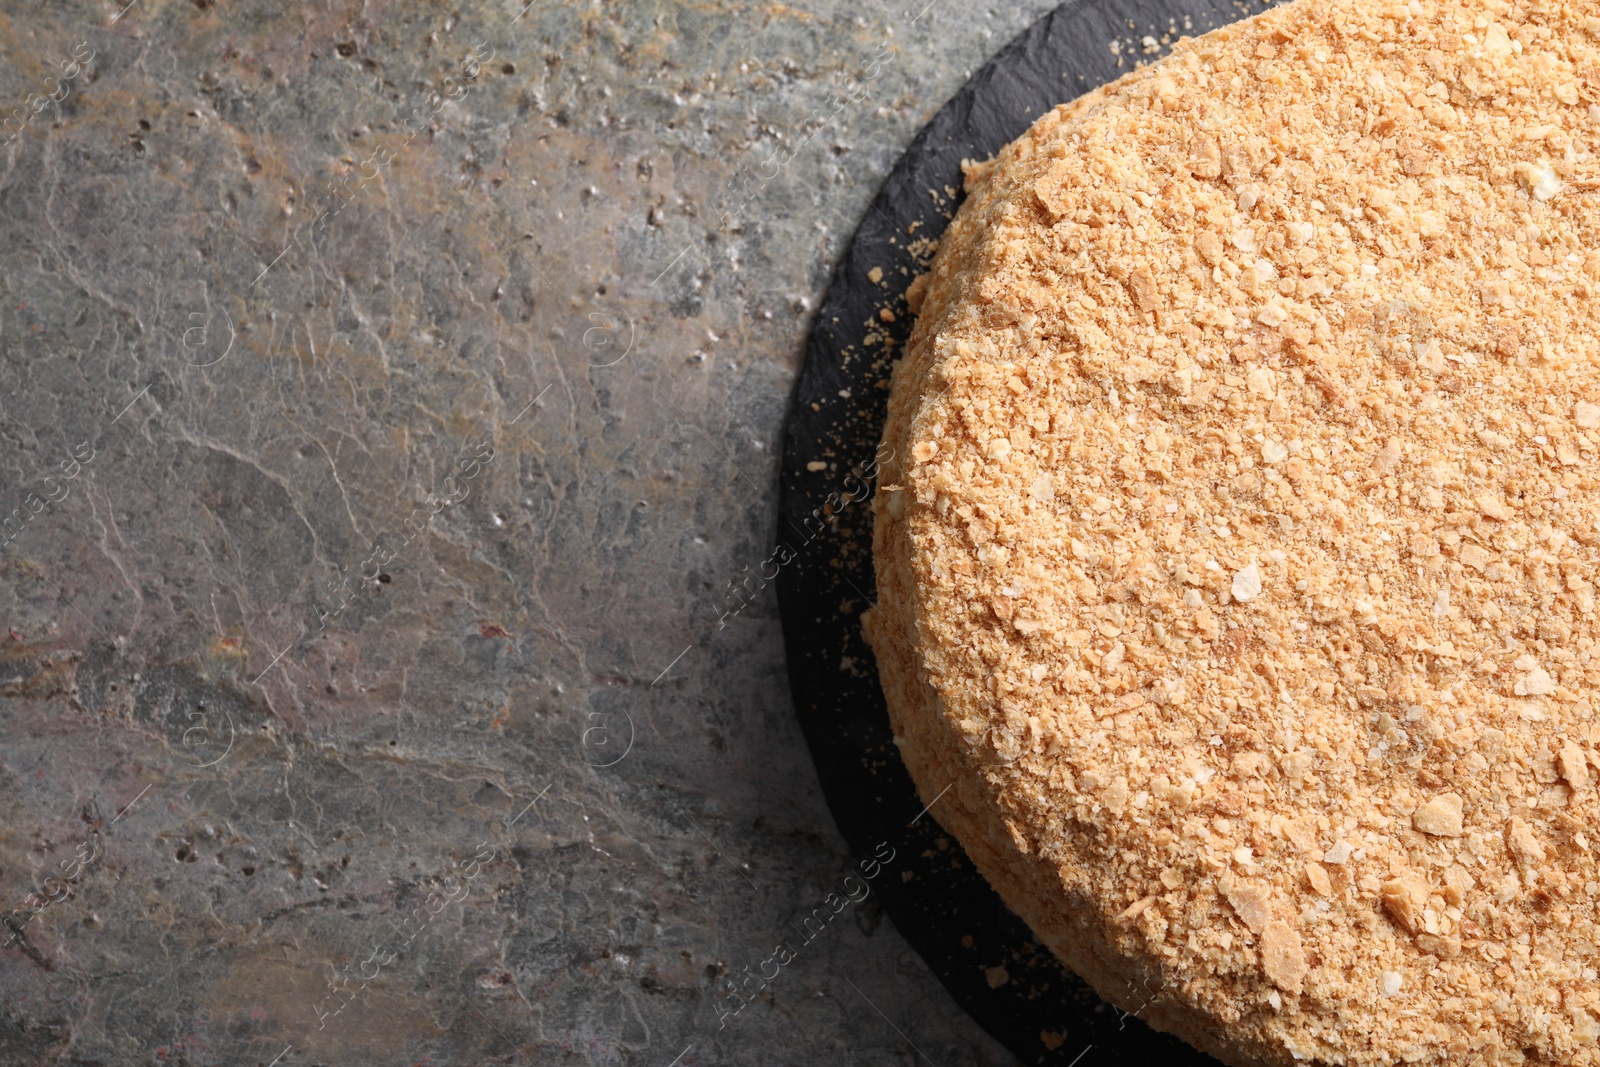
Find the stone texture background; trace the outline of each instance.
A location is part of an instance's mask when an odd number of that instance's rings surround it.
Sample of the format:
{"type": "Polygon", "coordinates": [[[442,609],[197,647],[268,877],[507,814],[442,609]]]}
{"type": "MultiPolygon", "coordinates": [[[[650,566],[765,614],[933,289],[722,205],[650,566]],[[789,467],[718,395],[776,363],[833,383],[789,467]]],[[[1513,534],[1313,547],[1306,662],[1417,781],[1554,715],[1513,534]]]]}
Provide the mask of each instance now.
{"type": "Polygon", "coordinates": [[[626,4],[241,0],[74,2],[0,10],[0,612],[0,939],[0,1064],[1006,1064],[1012,1059],[958,1010],[869,899],[847,910],[736,1017],[719,1019],[714,993],[761,961],[851,868],[792,718],[772,592],[719,628],[727,585],[768,554],[783,414],[810,320],[837,256],[880,181],[915,132],[976,66],[1051,4],[644,1],[626,4]]]}

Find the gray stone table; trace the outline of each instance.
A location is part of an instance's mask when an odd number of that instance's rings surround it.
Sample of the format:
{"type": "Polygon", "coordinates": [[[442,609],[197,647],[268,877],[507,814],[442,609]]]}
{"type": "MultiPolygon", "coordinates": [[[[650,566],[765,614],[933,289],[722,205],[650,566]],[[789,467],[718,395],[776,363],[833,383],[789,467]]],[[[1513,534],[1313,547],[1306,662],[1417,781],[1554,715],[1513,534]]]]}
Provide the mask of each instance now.
{"type": "Polygon", "coordinates": [[[640,1064],[1005,1064],[1011,1058],[961,1013],[868,897],[844,911],[735,1016],[725,995],[856,865],[828,814],[791,710],[772,592],[718,628],[726,590],[771,544],[781,423],[812,311],[867,200],[913,134],[976,66],[1049,6],[914,0],[914,8],[827,1],[649,0],[620,4],[244,0],[76,0],[0,11],[0,722],[1,1064],[640,1064]]]}

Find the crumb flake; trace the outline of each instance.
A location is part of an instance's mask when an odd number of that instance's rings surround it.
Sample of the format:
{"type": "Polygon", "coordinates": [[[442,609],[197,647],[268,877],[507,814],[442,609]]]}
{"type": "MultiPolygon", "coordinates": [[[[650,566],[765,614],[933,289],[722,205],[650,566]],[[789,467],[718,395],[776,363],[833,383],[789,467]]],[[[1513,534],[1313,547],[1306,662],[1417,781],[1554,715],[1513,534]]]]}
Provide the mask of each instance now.
{"type": "Polygon", "coordinates": [[[1252,883],[1240,883],[1224,888],[1224,894],[1237,915],[1253,933],[1262,933],[1272,919],[1270,890],[1263,885],[1252,883]]]}
{"type": "Polygon", "coordinates": [[[1561,191],[1562,182],[1547,162],[1520,164],[1516,170],[1517,180],[1534,200],[1542,202],[1550,200],[1561,191]]]}
{"type": "Polygon", "coordinates": [[[1233,598],[1241,602],[1248,603],[1261,593],[1263,585],[1257,562],[1253,562],[1234,574],[1231,585],[1231,593],[1233,598]]]}
{"type": "Polygon", "coordinates": [[[1508,849],[1519,864],[1525,867],[1539,864],[1546,858],[1546,850],[1530,826],[1521,817],[1513,816],[1507,824],[1506,837],[1508,849]]]}
{"type": "Polygon", "coordinates": [[[1523,668],[1526,672],[1514,683],[1513,691],[1516,696],[1543,696],[1553,693],[1556,688],[1556,683],[1545,669],[1535,663],[1523,668]]]}
{"type": "Polygon", "coordinates": [[[1268,924],[1261,936],[1261,956],[1263,969],[1268,979],[1285,992],[1296,994],[1301,993],[1303,980],[1308,971],[1300,936],[1292,927],[1281,921],[1275,921],[1268,924]]]}
{"type": "Polygon", "coordinates": [[[1148,895],[1135,901],[1119,914],[1118,921],[1125,923],[1130,922],[1142,915],[1157,899],[1154,895],[1148,895]]]}
{"type": "Polygon", "coordinates": [[[1382,882],[1380,888],[1380,897],[1384,910],[1397,925],[1409,933],[1415,934],[1423,930],[1424,910],[1431,888],[1425,876],[1413,871],[1403,871],[1397,876],[1382,882]]]}
{"type": "Polygon", "coordinates": [[[1559,772],[1575,794],[1587,793],[1591,785],[1586,757],[1582,748],[1575,742],[1569,739],[1564,742],[1557,758],[1559,772]]]}
{"type": "Polygon", "coordinates": [[[1414,828],[1426,834],[1447,837],[1460,837],[1463,832],[1464,800],[1458,793],[1450,792],[1435,797],[1418,807],[1413,813],[1412,819],[1414,828]]]}

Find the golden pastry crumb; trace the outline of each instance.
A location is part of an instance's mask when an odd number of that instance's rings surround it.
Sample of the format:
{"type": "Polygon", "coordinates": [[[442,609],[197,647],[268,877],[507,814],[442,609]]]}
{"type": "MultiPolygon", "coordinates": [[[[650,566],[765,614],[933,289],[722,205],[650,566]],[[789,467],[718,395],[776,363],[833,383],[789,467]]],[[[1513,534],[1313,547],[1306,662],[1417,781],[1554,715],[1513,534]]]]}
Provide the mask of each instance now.
{"type": "Polygon", "coordinates": [[[1594,300],[1600,275],[1600,12],[1575,2],[1300,0],[1178,46],[1171,55],[1046,115],[991,162],[964,165],[967,199],[907,297],[919,316],[893,382],[874,520],[880,604],[865,617],[906,766],[935,814],[1038,936],[1110,1000],[1232,1064],[1600,1064],[1600,890],[1592,828],[1600,811],[1594,575],[1600,570],[1600,338],[1594,300]]]}

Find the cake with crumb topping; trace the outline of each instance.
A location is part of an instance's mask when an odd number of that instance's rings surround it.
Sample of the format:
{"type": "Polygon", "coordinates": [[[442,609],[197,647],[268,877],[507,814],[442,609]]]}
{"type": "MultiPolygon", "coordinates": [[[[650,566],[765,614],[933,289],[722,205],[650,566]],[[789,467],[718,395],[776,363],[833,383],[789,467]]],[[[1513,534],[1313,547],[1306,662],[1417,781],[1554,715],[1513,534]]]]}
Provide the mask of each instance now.
{"type": "Polygon", "coordinates": [[[1600,279],[1600,6],[1575,2],[1298,0],[1175,47],[1171,54],[1045,116],[989,163],[967,166],[965,201],[911,296],[919,317],[892,384],[873,541],[880,603],[865,617],[901,752],[924,801],[1039,938],[1110,1001],[1232,1065],[1600,1064],[1599,809],[1595,588],[1600,565],[1600,375],[1595,293],[1600,279]]]}

